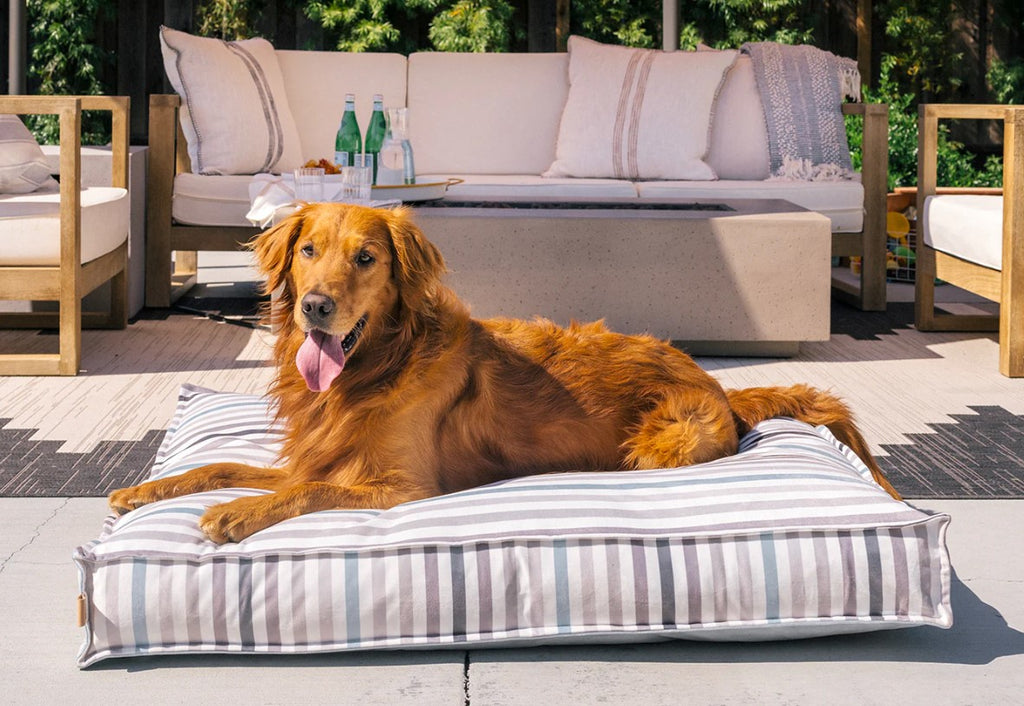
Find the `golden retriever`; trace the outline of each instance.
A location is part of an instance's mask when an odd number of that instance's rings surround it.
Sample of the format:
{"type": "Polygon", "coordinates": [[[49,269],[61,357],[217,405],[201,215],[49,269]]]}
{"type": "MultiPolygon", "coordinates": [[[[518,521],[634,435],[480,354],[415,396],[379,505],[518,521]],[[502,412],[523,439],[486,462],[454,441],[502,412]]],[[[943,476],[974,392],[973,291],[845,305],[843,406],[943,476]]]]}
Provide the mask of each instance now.
{"type": "Polygon", "coordinates": [[[441,254],[412,223],[406,209],[384,210],[336,204],[308,205],[254,240],[253,247],[269,291],[279,291],[270,315],[278,331],[274,352],[278,375],[271,391],[286,429],[280,468],[258,468],[222,462],[111,493],[110,506],[121,513],[168,497],[228,487],[260,488],[275,492],[212,506],[199,521],[203,530],[215,543],[236,542],[280,521],[306,513],[339,508],[383,508],[519,476],[556,471],[614,471],[678,466],[709,461],[736,453],[739,437],[761,420],[782,415],[827,426],[868,464],[879,484],[898,498],[873,460],[846,407],[832,395],[804,386],[726,391],[686,354],[649,336],[611,333],[600,323],[560,327],[547,320],[472,319],[465,305],[441,282],[445,268],[441,254]]]}

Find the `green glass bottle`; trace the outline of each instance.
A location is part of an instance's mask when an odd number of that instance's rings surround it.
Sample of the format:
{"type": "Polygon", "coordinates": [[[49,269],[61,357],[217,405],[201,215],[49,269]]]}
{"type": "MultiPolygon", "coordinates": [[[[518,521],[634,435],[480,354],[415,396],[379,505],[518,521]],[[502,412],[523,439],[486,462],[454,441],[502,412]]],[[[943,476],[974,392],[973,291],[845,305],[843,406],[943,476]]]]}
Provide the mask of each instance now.
{"type": "Polygon", "coordinates": [[[342,167],[355,165],[354,155],[362,153],[362,140],[355,112],[355,95],[350,93],[345,95],[345,106],[339,129],[336,136],[334,161],[337,166],[342,167]]]}
{"type": "Polygon", "coordinates": [[[377,177],[379,153],[386,133],[386,123],[383,106],[383,96],[376,93],[373,97],[373,111],[366,131],[365,150],[372,163],[373,171],[373,184],[377,184],[377,177]]]}

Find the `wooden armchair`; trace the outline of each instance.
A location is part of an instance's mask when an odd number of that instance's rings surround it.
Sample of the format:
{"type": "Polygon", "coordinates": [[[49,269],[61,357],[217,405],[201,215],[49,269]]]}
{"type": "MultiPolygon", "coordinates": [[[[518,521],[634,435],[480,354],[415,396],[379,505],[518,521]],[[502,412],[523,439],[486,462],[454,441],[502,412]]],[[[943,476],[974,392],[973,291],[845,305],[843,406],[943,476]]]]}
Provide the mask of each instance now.
{"type": "MultiPolygon", "coordinates": [[[[129,101],[128,97],[85,96],[0,96],[0,114],[56,114],[60,121],[60,195],[36,193],[0,196],[0,219],[6,221],[5,228],[18,228],[43,240],[59,229],[59,239],[53,251],[38,261],[25,262],[7,249],[0,251],[0,300],[58,301],[57,313],[16,312],[0,314],[0,328],[58,327],[58,353],[0,353],[0,375],[76,375],[81,359],[81,326],[101,328],[125,328],[127,320],[127,194],[129,101]],[[81,189],[81,110],[104,110],[112,112],[112,188],[81,189]],[[98,204],[124,213],[113,226],[124,233],[107,233],[103,241],[121,243],[83,262],[83,255],[97,251],[92,242],[83,246],[83,211],[98,204]],[[106,281],[111,281],[110,312],[83,315],[81,299],[106,281]],[[54,224],[53,214],[59,216],[59,226],[54,224]]],[[[107,228],[110,209],[90,224],[107,228]]]]}
{"type": "Polygon", "coordinates": [[[999,331],[999,371],[1008,377],[1024,377],[1024,192],[1024,107],[1000,105],[925,104],[919,108],[918,194],[917,204],[920,233],[916,263],[915,315],[917,328],[924,331],[999,331]],[[1004,132],[1003,195],[936,195],[937,175],[938,119],[1003,119],[1004,132]],[[1001,304],[999,316],[936,314],[934,306],[935,277],[1001,304]],[[948,232],[940,237],[937,208],[941,206],[947,218],[964,213],[959,219],[972,224],[951,236],[948,232]],[[987,258],[979,256],[978,239],[986,239],[997,257],[987,258]],[[997,216],[987,221],[979,216],[986,214],[997,216]]]}

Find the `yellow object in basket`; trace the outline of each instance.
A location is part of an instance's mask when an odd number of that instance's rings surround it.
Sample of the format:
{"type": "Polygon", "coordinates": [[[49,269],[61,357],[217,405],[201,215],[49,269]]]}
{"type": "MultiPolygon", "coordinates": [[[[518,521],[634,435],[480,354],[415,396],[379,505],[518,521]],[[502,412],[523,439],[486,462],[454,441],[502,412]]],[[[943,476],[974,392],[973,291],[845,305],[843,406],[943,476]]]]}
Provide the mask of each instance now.
{"type": "Polygon", "coordinates": [[[910,230],[910,224],[906,216],[898,212],[888,212],[886,222],[887,235],[899,241],[903,242],[910,230]]]}

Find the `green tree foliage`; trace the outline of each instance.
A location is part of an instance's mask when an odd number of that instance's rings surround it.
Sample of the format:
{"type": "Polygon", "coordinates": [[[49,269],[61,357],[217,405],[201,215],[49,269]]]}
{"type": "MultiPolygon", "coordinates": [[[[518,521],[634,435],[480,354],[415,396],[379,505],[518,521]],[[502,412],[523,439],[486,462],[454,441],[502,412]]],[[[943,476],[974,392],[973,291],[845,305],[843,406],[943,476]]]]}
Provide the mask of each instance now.
{"type": "Polygon", "coordinates": [[[597,41],[636,47],[652,48],[660,44],[661,0],[623,0],[583,1],[577,0],[571,4],[570,17],[571,33],[581,35],[597,41]]]}
{"type": "MultiPolygon", "coordinates": [[[[888,183],[890,191],[899,186],[912,186],[917,184],[918,120],[914,95],[901,90],[896,79],[897,58],[888,54],[883,59],[879,81],[876,88],[864,90],[864,101],[886,103],[889,107],[888,156],[888,183]]],[[[991,155],[978,163],[978,158],[964,149],[963,145],[951,138],[947,124],[940,122],[939,127],[937,159],[937,180],[940,185],[954,187],[1001,186],[1002,174],[1002,159],[991,155]]],[[[854,168],[858,170],[862,167],[863,120],[856,116],[846,116],[847,131],[854,168]]]]}
{"type": "Polygon", "coordinates": [[[260,8],[257,3],[252,0],[207,0],[196,8],[197,28],[197,33],[203,36],[216,37],[227,40],[237,40],[249,38],[256,34],[251,22],[260,8]]]}
{"type": "Polygon", "coordinates": [[[992,89],[995,102],[1009,104],[1019,104],[1024,103],[1024,60],[1014,59],[1007,61],[995,59],[987,73],[987,80],[992,89]]]}
{"type": "Polygon", "coordinates": [[[700,0],[694,3],[688,3],[684,13],[685,21],[681,28],[680,47],[686,49],[693,49],[701,43],[717,48],[736,48],[747,42],[770,41],[787,44],[814,43],[814,27],[818,19],[809,9],[805,0],[700,0]]]}
{"type": "Polygon", "coordinates": [[[946,99],[960,84],[959,67],[964,55],[954,50],[953,27],[956,16],[954,3],[931,0],[887,0],[875,4],[875,15],[884,19],[885,45],[886,53],[893,57],[892,76],[903,93],[913,94],[924,100],[946,99]]]}
{"type": "Polygon", "coordinates": [[[431,22],[428,35],[434,47],[441,51],[468,52],[499,52],[508,51],[510,44],[510,29],[513,7],[504,0],[458,0],[451,7],[441,10],[431,22]]]}
{"type": "Polygon", "coordinates": [[[409,53],[426,48],[420,44],[419,26],[426,26],[430,48],[441,51],[508,51],[513,33],[514,6],[506,0],[313,0],[306,5],[306,13],[335,37],[335,47],[345,51],[394,51],[409,53]]]}
{"type": "MultiPolygon", "coordinates": [[[[1017,57],[995,57],[985,76],[996,102],[1011,104],[1024,104],[1024,54],[1018,53],[1017,57]]],[[[1024,4],[1019,0],[990,0],[993,4],[992,15],[993,23],[1018,41],[1024,38],[1024,4]]]]}
{"type": "Polygon", "coordinates": [[[306,12],[311,19],[318,22],[326,29],[338,36],[336,48],[345,51],[377,51],[394,50],[400,37],[400,31],[392,24],[394,13],[401,9],[400,4],[391,0],[332,0],[310,2],[307,6],[306,12]]]}
{"type": "MultiPolygon", "coordinates": [[[[37,85],[33,92],[45,95],[97,95],[105,92],[101,79],[102,70],[112,62],[111,54],[102,50],[95,42],[95,28],[116,8],[117,0],[27,0],[27,12],[31,49],[29,76],[37,85]]],[[[109,141],[110,132],[109,121],[102,113],[86,112],[83,116],[83,131],[82,140],[84,144],[102,144],[109,141]]],[[[53,144],[59,143],[59,124],[56,116],[26,116],[25,122],[42,144],[53,144]]]]}

